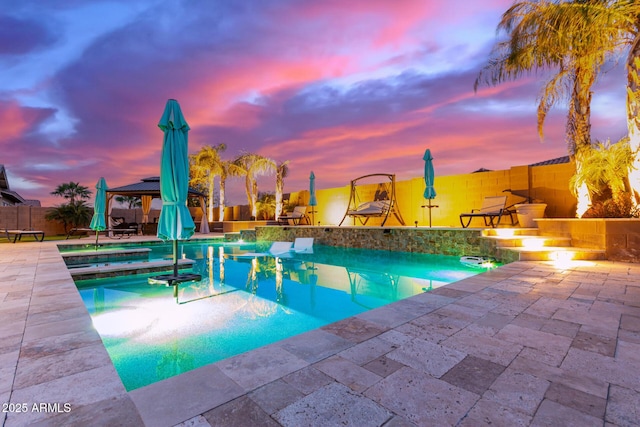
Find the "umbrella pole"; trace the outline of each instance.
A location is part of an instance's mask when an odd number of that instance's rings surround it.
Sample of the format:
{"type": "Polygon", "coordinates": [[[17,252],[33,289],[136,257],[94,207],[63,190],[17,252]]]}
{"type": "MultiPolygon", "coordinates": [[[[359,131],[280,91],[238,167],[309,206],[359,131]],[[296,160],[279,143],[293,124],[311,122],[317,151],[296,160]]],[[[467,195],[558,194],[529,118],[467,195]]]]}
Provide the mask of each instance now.
{"type": "Polygon", "coordinates": [[[173,243],[173,252],[174,270],[174,276],[178,278],[178,240],[174,240],[173,243]]]}
{"type": "Polygon", "coordinates": [[[429,218],[429,226],[431,229],[432,225],[432,215],[431,211],[432,207],[431,203],[431,199],[428,199],[429,218]]]}
{"type": "Polygon", "coordinates": [[[96,235],[95,248],[96,252],[98,248],[98,240],[99,232],[100,231],[96,230],[96,235]]]}

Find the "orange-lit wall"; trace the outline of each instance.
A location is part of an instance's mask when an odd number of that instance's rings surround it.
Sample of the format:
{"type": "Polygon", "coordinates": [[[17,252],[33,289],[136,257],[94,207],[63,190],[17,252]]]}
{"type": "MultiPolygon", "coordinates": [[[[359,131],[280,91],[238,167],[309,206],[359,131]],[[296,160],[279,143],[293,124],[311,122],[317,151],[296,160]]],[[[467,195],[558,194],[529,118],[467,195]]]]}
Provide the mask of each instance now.
{"type": "MultiPolygon", "coordinates": [[[[562,164],[532,167],[524,166],[515,166],[508,170],[493,171],[449,176],[436,176],[435,181],[436,197],[431,204],[439,206],[432,209],[432,226],[460,226],[459,214],[481,206],[483,198],[487,196],[508,195],[507,206],[524,202],[524,199],[502,191],[506,189],[518,190],[526,194],[528,187],[533,201],[547,203],[546,217],[555,218],[574,218],[576,201],[569,189],[569,180],[574,173],[573,164],[562,164]]],[[[425,185],[422,176],[409,180],[396,182],[397,205],[406,225],[429,225],[429,209],[421,207],[428,203],[423,197],[425,185]]],[[[314,223],[324,225],[336,225],[340,223],[347,209],[350,193],[348,184],[343,187],[317,190],[318,206],[315,206],[314,223]]],[[[358,188],[360,202],[372,200],[378,184],[369,184],[358,188]]],[[[308,205],[309,194],[306,190],[291,193],[291,201],[300,205],[308,205]]],[[[396,218],[391,215],[385,225],[400,225],[396,218]]],[[[372,218],[366,225],[379,225],[383,221],[379,218],[372,218]]],[[[482,219],[475,219],[470,226],[482,226],[482,219]]],[[[352,225],[354,220],[348,216],[343,225],[352,225]]]]}

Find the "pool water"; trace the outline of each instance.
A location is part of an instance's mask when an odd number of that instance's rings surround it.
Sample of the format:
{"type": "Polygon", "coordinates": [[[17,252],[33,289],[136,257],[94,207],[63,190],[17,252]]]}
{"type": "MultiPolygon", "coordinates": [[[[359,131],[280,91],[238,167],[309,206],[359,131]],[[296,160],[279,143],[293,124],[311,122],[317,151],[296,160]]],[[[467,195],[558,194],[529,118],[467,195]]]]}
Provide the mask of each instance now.
{"type": "MultiPolygon", "coordinates": [[[[266,257],[244,258],[235,255],[247,250],[234,244],[189,242],[181,246],[181,256],[195,260],[193,271],[202,275],[203,281],[179,284],[175,295],[173,288],[148,284],[150,274],[78,281],[77,286],[92,319],[127,390],[132,390],[193,369],[209,364],[438,287],[476,274],[483,271],[462,266],[457,257],[316,246],[313,253],[283,258],[266,257]]],[[[154,250],[163,256],[171,253],[170,244],[154,250]]]]}

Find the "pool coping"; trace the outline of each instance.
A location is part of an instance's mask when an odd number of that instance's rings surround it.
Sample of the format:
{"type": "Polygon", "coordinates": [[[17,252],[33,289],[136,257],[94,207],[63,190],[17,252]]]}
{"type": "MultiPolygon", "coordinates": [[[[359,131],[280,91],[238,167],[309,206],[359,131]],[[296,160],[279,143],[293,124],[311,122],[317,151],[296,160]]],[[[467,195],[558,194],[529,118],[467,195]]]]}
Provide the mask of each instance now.
{"type": "MultiPolygon", "coordinates": [[[[630,353],[640,351],[640,331],[624,324],[640,319],[640,285],[633,282],[640,272],[639,265],[598,261],[578,264],[574,267],[558,268],[547,262],[517,262],[362,314],[127,393],[112,364],[57,248],[58,242],[24,242],[0,253],[0,362],[0,401],[27,405],[28,412],[6,412],[5,426],[24,425],[40,421],[58,424],[77,424],[98,419],[105,424],[171,426],[189,420],[206,420],[235,405],[249,405],[268,421],[290,426],[301,420],[286,410],[317,395],[328,387],[346,386],[338,391],[384,408],[389,413],[385,421],[407,422],[414,419],[390,403],[384,387],[397,374],[378,375],[375,382],[356,355],[369,347],[388,346],[385,357],[390,355],[405,346],[423,343],[424,349],[443,350],[442,341],[411,330],[436,312],[442,318],[468,323],[468,328],[482,330],[496,326],[483,324],[488,316],[509,316],[481,307],[486,301],[479,295],[489,293],[506,297],[529,295],[538,298],[502,327],[496,334],[505,333],[511,347],[521,346],[520,352],[510,360],[497,360],[509,370],[553,384],[559,383],[594,398],[605,399],[607,421],[614,425],[619,408],[631,408],[638,404],[639,385],[630,384],[625,373],[639,371],[640,361],[630,353]],[[576,336],[565,349],[546,349],[543,344],[535,344],[543,332],[535,324],[539,319],[580,325],[580,332],[615,341],[613,356],[606,356],[574,344],[576,336]],[[547,366],[544,360],[563,351],[574,365],[547,366]],[[303,372],[323,379],[308,390],[297,379],[303,372]],[[584,359],[597,374],[589,384],[577,384],[579,377],[584,377],[584,359]],[[272,392],[275,388],[285,388],[291,396],[284,406],[282,397],[272,392]],[[532,341],[530,354],[521,355],[530,348],[517,342],[532,341]],[[548,307],[533,307],[539,301],[556,308],[554,312],[548,307]],[[615,373],[599,364],[615,364],[615,373]],[[34,411],[34,405],[47,404],[41,412],[34,411]],[[612,388],[618,391],[618,395],[601,392],[612,388]],[[636,396],[624,395],[625,390],[636,391],[636,396]],[[65,403],[71,404],[71,412],[66,412],[65,403]],[[485,313],[476,319],[474,312],[485,313]]],[[[534,397],[539,400],[534,410],[511,409],[512,413],[530,422],[548,416],[549,407],[572,410],[573,417],[595,417],[586,410],[578,411],[567,402],[559,403],[537,390],[534,397]]],[[[478,358],[483,351],[473,348],[476,337],[471,336],[457,344],[457,352],[478,358]]],[[[423,375],[426,368],[413,366],[418,362],[409,360],[397,371],[423,375]]],[[[486,403],[484,396],[468,409],[467,417],[479,412],[486,403]]],[[[553,339],[566,345],[563,333],[555,333],[553,339]]],[[[442,376],[431,372],[430,380],[442,382],[442,376]]]]}

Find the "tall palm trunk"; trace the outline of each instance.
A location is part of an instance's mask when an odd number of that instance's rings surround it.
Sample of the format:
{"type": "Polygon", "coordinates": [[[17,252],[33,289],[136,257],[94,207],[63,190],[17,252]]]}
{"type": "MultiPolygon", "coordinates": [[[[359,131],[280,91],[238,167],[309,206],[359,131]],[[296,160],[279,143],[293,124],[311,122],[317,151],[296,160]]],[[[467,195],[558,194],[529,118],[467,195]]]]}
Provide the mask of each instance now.
{"type": "Polygon", "coordinates": [[[633,160],[628,174],[630,187],[632,192],[632,202],[636,207],[640,205],[640,33],[635,38],[630,51],[627,64],[628,77],[627,96],[627,118],[629,142],[630,148],[633,156],[633,160]]]}
{"type": "Polygon", "coordinates": [[[224,176],[221,176],[219,194],[219,221],[224,221],[225,201],[226,176],[222,175],[224,176]]]}
{"type": "Polygon", "coordinates": [[[258,188],[257,181],[254,177],[252,180],[251,187],[251,207],[252,217],[257,220],[257,210],[258,188]]]}
{"type": "Polygon", "coordinates": [[[281,174],[278,174],[276,179],[275,196],[275,220],[277,221],[282,212],[283,208],[283,196],[284,182],[282,178],[281,174]]]}
{"type": "Polygon", "coordinates": [[[214,175],[210,173],[208,176],[208,198],[207,215],[208,221],[212,222],[213,220],[213,213],[214,191],[214,181],[215,175],[214,175]]]}
{"type": "MultiPolygon", "coordinates": [[[[577,69],[574,78],[572,97],[570,104],[567,126],[567,135],[569,146],[569,150],[575,163],[577,174],[582,170],[584,160],[588,157],[591,148],[590,129],[591,131],[590,116],[590,107],[592,96],[591,88],[594,82],[594,75],[590,73],[584,73],[577,69]]],[[[586,183],[581,184],[572,189],[577,199],[576,217],[581,217],[590,207],[592,203],[592,197],[588,190],[586,183]]]]}
{"type": "Polygon", "coordinates": [[[254,206],[254,200],[252,192],[252,187],[253,189],[251,177],[248,172],[245,178],[245,190],[247,195],[247,199],[249,204],[249,209],[251,213],[251,214],[255,219],[254,206]]]}
{"type": "Polygon", "coordinates": [[[288,160],[276,165],[276,172],[275,197],[275,220],[277,221],[282,213],[283,207],[284,178],[288,175],[288,165],[289,161],[288,160]]]}

